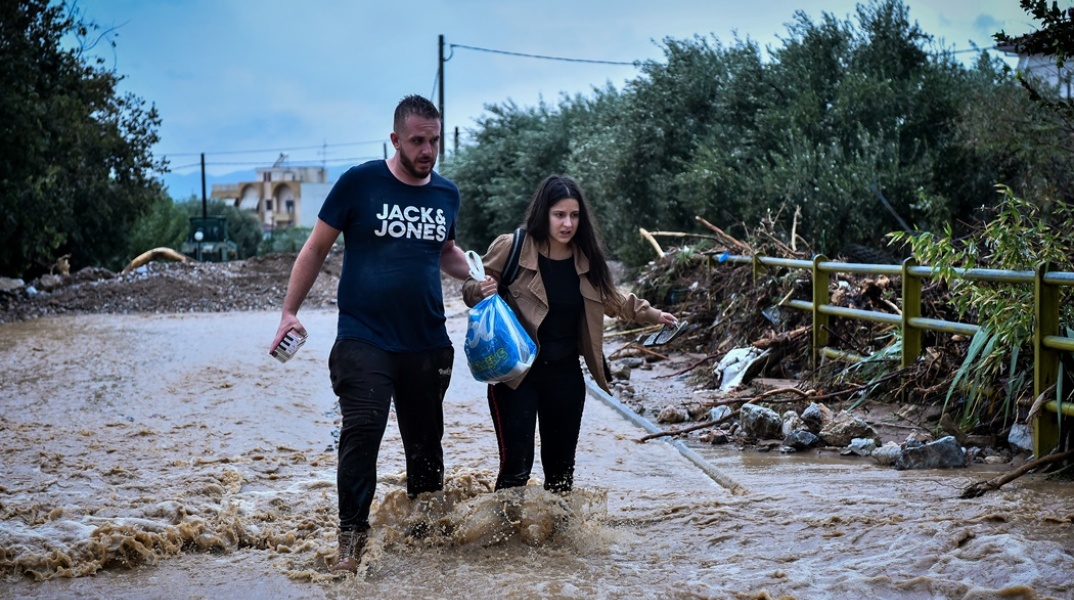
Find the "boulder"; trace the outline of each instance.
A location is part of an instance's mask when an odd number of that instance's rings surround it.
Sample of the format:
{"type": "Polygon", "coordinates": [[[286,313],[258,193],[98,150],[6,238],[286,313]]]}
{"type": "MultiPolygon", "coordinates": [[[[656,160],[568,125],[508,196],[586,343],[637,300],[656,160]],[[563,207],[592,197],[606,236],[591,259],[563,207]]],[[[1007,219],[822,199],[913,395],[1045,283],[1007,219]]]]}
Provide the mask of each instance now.
{"type": "Polygon", "coordinates": [[[868,438],[876,440],[878,436],[875,430],[863,420],[844,411],[839,414],[818,433],[819,437],[829,446],[841,447],[848,446],[856,438],[868,438]]]}
{"type": "Polygon", "coordinates": [[[967,461],[965,452],[953,436],[948,436],[932,442],[912,448],[904,448],[894,463],[897,470],[918,469],[955,468],[965,467],[967,461]]]}
{"type": "Polygon", "coordinates": [[[746,403],[740,409],[739,416],[744,435],[759,439],[782,439],[782,420],[778,413],[768,408],[753,404],[746,403]]]}

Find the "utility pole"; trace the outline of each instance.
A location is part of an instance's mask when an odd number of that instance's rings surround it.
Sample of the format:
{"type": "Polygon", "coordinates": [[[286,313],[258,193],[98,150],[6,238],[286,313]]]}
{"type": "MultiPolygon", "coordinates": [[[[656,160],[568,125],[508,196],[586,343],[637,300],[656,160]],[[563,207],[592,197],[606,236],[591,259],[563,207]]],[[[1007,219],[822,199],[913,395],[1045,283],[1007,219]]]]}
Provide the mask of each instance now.
{"type": "Polygon", "coordinates": [[[201,190],[203,214],[202,213],[203,219],[207,217],[206,181],[205,166],[205,153],[200,153],[201,171],[201,190]]]}
{"type": "Polygon", "coordinates": [[[445,153],[445,139],[446,123],[444,114],[444,37],[441,33],[439,36],[439,66],[438,73],[439,95],[439,108],[441,124],[440,147],[440,160],[443,161],[445,153]]]}

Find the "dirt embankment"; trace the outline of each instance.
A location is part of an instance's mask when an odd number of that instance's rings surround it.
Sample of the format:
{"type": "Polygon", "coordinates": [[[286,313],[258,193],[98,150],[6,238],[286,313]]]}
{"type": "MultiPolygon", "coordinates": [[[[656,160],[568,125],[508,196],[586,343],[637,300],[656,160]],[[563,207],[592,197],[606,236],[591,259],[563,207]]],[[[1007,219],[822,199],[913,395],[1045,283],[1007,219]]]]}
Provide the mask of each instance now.
{"type": "MultiPolygon", "coordinates": [[[[0,322],[11,322],[59,314],[116,314],[139,313],[216,312],[277,309],[282,305],[295,253],[276,253],[243,260],[222,263],[154,261],[125,273],[116,273],[100,268],[87,268],[69,275],[45,275],[22,287],[0,292],[0,322]]],[[[334,306],[342,258],[342,251],[333,251],[326,261],[321,273],[303,306],[308,309],[334,306]]]]}

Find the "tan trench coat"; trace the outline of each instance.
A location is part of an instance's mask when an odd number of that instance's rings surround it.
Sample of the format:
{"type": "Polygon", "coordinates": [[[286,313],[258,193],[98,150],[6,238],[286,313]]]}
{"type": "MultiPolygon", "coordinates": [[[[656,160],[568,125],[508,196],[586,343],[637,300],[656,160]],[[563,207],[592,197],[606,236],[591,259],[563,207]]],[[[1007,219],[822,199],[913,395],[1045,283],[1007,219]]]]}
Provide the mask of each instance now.
{"type": "MultiPolygon", "coordinates": [[[[610,391],[603,367],[603,316],[617,317],[622,320],[648,324],[658,324],[661,311],[630,293],[621,304],[610,298],[602,298],[600,292],[588,281],[589,262],[587,257],[575,249],[574,262],[580,281],[580,289],[584,302],[583,318],[579,325],[578,347],[588,369],[597,384],[606,391],[610,391]]],[[[549,310],[546,291],[538,267],[538,247],[531,237],[527,235],[520,254],[518,275],[509,288],[510,296],[505,298],[535,343],[538,329],[549,310]]],[[[482,260],[486,273],[498,279],[505,265],[513,240],[513,234],[504,234],[494,240],[482,260]]],[[[469,277],[463,284],[463,297],[466,304],[472,308],[482,299],[479,282],[469,277]]],[[[525,377],[524,375],[505,383],[515,390],[525,377]]]]}

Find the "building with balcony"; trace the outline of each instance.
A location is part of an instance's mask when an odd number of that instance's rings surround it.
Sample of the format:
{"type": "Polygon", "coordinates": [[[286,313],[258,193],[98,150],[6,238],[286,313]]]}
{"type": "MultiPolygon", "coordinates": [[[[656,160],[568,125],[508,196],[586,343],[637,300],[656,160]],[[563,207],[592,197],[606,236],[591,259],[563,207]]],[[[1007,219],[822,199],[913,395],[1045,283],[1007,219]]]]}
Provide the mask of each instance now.
{"type": "Polygon", "coordinates": [[[299,226],[312,228],[332,184],[328,182],[328,171],[323,167],[299,166],[288,166],[286,154],[281,154],[279,159],[270,167],[255,169],[256,176],[254,180],[227,184],[213,184],[211,194],[213,199],[231,202],[238,208],[255,212],[266,234],[277,229],[299,226]]]}

